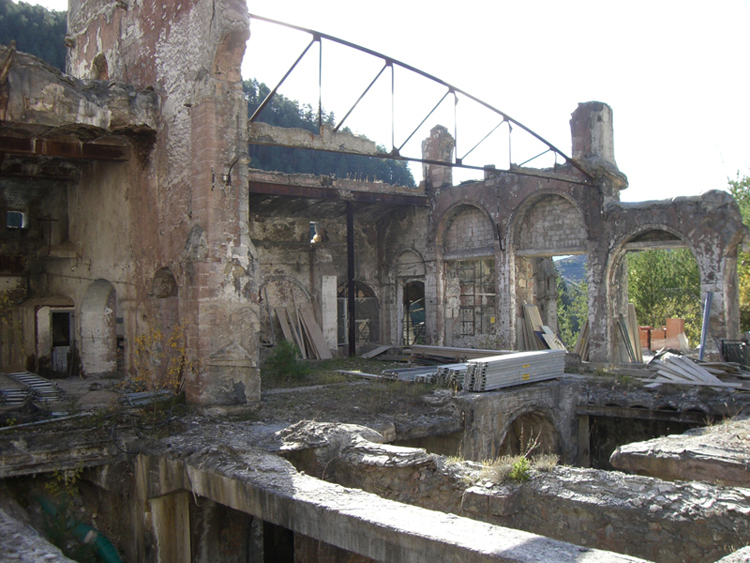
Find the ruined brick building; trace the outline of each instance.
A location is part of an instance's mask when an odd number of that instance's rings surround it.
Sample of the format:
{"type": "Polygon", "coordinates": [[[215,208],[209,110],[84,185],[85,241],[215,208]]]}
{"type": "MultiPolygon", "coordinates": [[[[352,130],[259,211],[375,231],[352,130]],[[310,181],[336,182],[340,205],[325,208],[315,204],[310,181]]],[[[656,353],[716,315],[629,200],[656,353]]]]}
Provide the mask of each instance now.
{"type": "MultiPolygon", "coordinates": [[[[625,255],[634,249],[688,247],[698,261],[702,293],[715,292],[710,326],[716,338],[736,337],[739,329],[736,259],[745,232],[736,203],[722,190],[698,197],[634,204],[618,201],[627,181],[615,164],[611,109],[598,101],[579,105],[572,117],[573,163],[545,170],[512,167],[510,171],[486,170],[484,180],[453,186],[451,171],[453,144],[447,130],[438,126],[424,143],[425,181],[416,189],[349,180],[250,171],[242,157],[248,143],[295,136],[257,124],[249,125],[239,72],[251,26],[245,0],[138,2],[127,0],[69,0],[68,75],[63,75],[35,58],[3,48],[0,93],[0,204],[8,226],[2,230],[2,287],[11,297],[15,331],[6,327],[2,348],[3,367],[105,374],[131,369],[135,337],[153,327],[187,323],[187,350],[202,366],[187,382],[188,402],[205,405],[255,402],[260,399],[259,349],[268,340],[274,306],[310,302],[330,349],[344,351],[347,340],[344,288],[353,277],[359,307],[354,338],[359,342],[405,344],[408,305],[423,298],[427,344],[518,346],[520,308],[525,302],[537,304],[548,326],[556,326],[553,255],[587,255],[591,360],[606,361],[612,358],[614,322],[627,304],[625,255]],[[327,233],[327,242],[311,243],[311,226],[327,233]]],[[[351,145],[356,139],[328,134],[303,142],[320,148],[351,145]]]]}

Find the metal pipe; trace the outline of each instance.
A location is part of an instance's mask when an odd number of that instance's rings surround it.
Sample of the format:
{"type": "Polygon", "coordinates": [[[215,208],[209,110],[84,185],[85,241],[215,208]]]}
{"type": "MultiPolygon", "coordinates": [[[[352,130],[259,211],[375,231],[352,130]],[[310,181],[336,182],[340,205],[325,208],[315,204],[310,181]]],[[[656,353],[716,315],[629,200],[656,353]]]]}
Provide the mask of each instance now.
{"type": "Polygon", "coordinates": [[[455,92],[460,93],[473,101],[502,116],[510,122],[516,125],[549,147],[555,152],[561,155],[569,163],[589,178],[593,179],[585,169],[552,144],[530,129],[504,112],[460,89],[432,75],[407,64],[370,49],[363,47],[342,39],[309,29],[249,13],[250,18],[282,26],[311,34],[315,36],[313,40],[323,38],[360,51],[387,61],[391,64],[396,64],[427,79],[447,87],[455,92]]]}
{"type": "Polygon", "coordinates": [[[291,73],[310,49],[310,47],[320,38],[314,35],[311,41],[275,87],[267,96],[249,119],[252,123],[257,117],[270,102],[276,94],[278,90],[291,73]]]}
{"type": "Polygon", "coordinates": [[[346,204],[347,222],[347,277],[348,297],[347,301],[348,307],[348,354],[350,358],[356,356],[356,328],[355,324],[356,320],[355,309],[355,282],[354,277],[355,273],[354,254],[354,223],[353,202],[347,200],[346,204]]]}
{"type": "Polygon", "coordinates": [[[345,115],[344,117],[335,128],[333,132],[337,132],[352,112],[363,98],[368,92],[389,65],[387,60],[384,65],[375,77],[363,92],[345,115]]]}

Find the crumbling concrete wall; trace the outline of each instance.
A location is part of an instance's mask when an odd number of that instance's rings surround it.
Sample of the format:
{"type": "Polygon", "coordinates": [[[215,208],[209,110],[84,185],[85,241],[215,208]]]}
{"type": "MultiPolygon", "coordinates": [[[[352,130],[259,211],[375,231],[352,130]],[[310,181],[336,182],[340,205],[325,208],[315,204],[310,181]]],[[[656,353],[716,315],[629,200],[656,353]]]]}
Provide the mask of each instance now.
{"type": "MultiPolygon", "coordinates": [[[[483,254],[493,258],[496,272],[497,320],[493,332],[501,347],[514,347],[519,341],[523,303],[538,304],[552,326],[555,312],[544,303],[550,297],[538,281],[546,276],[543,259],[558,255],[586,254],[588,267],[589,347],[591,361],[608,361],[614,357],[614,322],[624,310],[627,287],[622,266],[628,242],[647,231],[663,232],[691,250],[700,267],[702,295],[711,290],[715,294],[711,320],[713,333],[718,338],[737,338],[739,329],[736,266],[737,247],[746,234],[736,203],[724,192],[713,191],[699,197],[638,204],[619,203],[619,192],[627,187],[627,180],[617,168],[614,158],[611,108],[597,101],[579,105],[571,121],[574,167],[568,165],[549,170],[513,169],[509,172],[490,172],[483,181],[453,186],[443,184],[436,190],[430,236],[439,242],[434,252],[439,271],[435,328],[439,343],[450,343],[456,299],[450,291],[450,279],[444,269],[446,262],[459,250],[452,246],[447,252],[444,243],[453,216],[461,206],[473,206],[484,211],[497,238],[497,244],[483,254]]],[[[465,243],[463,252],[471,254],[474,246],[465,243]]]]}
{"type": "Polygon", "coordinates": [[[746,516],[750,509],[750,498],[747,489],[686,482],[671,483],[654,478],[625,475],[621,473],[559,466],[549,471],[532,470],[528,481],[496,482],[490,467],[429,454],[419,449],[397,447],[378,443],[383,439],[366,428],[306,421],[280,433],[284,446],[297,452],[296,467],[320,478],[375,493],[385,498],[570,541],[588,548],[605,549],[662,563],[677,563],[683,561],[715,561],[742,543],[749,526],[746,516]]]}
{"type": "MultiPolygon", "coordinates": [[[[187,353],[201,368],[189,375],[186,388],[189,402],[204,404],[252,403],[260,398],[257,370],[258,285],[255,254],[248,237],[247,192],[239,187],[247,184],[246,168],[237,164],[245,150],[247,117],[239,69],[249,32],[247,8],[243,0],[193,4],[175,1],[160,5],[74,0],[70,5],[68,70],[77,78],[103,78],[153,90],[159,101],[159,119],[155,137],[140,162],[128,171],[131,215],[121,219],[131,233],[138,233],[122,246],[129,248],[131,270],[122,277],[128,285],[126,322],[129,339],[153,326],[167,330],[164,321],[186,323],[187,353]],[[167,305],[151,292],[156,275],[166,267],[175,279],[177,304],[167,305]]],[[[103,193],[113,189],[105,179],[103,193]]]]}

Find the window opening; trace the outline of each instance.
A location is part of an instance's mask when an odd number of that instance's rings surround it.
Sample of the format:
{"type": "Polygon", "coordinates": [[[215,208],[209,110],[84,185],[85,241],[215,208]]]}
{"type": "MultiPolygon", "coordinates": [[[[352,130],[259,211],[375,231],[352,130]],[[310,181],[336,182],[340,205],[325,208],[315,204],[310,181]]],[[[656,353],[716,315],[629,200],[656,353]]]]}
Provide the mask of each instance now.
{"type": "Polygon", "coordinates": [[[495,272],[493,259],[480,259],[482,260],[456,261],[456,267],[459,283],[459,328],[461,336],[475,336],[481,334],[489,334],[495,322],[495,272]]]}
{"type": "Polygon", "coordinates": [[[402,338],[404,345],[422,344],[426,343],[424,282],[409,282],[404,287],[403,310],[403,331],[402,338]]]}
{"type": "MultiPolygon", "coordinates": [[[[378,343],[380,334],[379,325],[379,305],[374,293],[367,285],[355,281],[355,343],[378,343]]],[[[337,310],[338,316],[338,345],[348,345],[347,284],[342,282],[338,288],[337,310]]]]}

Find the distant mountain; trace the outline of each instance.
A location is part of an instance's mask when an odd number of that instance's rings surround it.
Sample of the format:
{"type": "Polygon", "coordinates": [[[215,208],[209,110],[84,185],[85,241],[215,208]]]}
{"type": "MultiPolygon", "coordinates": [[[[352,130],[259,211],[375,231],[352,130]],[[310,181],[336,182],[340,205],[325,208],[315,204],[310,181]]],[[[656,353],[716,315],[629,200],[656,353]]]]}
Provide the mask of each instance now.
{"type": "Polygon", "coordinates": [[[12,40],[16,40],[16,50],[39,57],[64,72],[66,54],[64,39],[67,29],[67,12],[62,11],[50,11],[41,6],[21,2],[15,3],[11,0],[0,0],[0,44],[8,46],[12,40]]]}
{"type": "Polygon", "coordinates": [[[559,275],[567,282],[572,282],[577,284],[586,279],[586,267],[587,259],[586,255],[575,255],[554,262],[559,275]]]}

